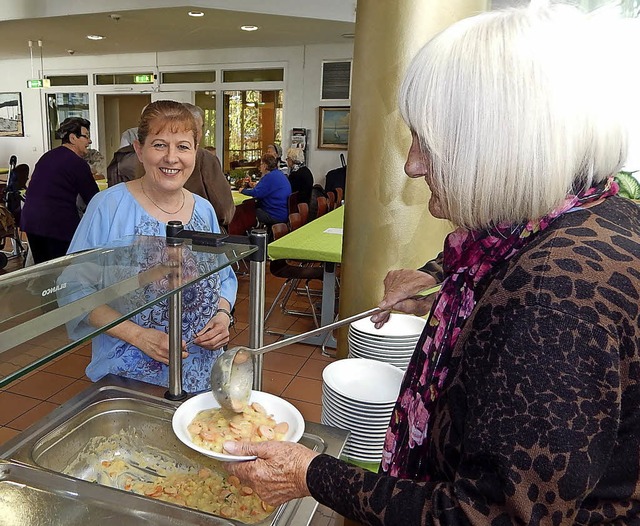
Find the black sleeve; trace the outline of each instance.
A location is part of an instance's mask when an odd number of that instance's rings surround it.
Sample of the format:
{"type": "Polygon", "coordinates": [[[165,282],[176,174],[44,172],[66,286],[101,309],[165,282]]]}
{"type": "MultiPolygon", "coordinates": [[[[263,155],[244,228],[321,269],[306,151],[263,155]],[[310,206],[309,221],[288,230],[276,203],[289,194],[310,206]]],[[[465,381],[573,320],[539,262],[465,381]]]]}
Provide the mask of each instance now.
{"type": "MultiPolygon", "coordinates": [[[[307,484],[313,497],[342,515],[365,525],[403,525],[474,526],[527,524],[596,523],[597,513],[588,514],[585,500],[599,483],[600,493],[609,491],[617,507],[634,510],[634,473],[615,472],[618,486],[607,486],[609,463],[616,441],[621,413],[620,400],[622,391],[618,353],[619,341],[603,328],[545,307],[529,306],[511,310],[503,309],[502,315],[488,319],[477,313],[470,338],[462,345],[463,361],[452,383],[441,396],[456,427],[433,438],[439,456],[430,481],[420,483],[369,472],[324,455],[314,458],[307,472],[307,484]]],[[[631,465],[636,466],[638,439],[633,438],[631,465]]]]}
{"type": "Polygon", "coordinates": [[[434,277],[437,283],[441,283],[444,279],[443,264],[443,254],[441,251],[435,258],[429,261],[424,265],[417,270],[424,272],[434,277]]]}

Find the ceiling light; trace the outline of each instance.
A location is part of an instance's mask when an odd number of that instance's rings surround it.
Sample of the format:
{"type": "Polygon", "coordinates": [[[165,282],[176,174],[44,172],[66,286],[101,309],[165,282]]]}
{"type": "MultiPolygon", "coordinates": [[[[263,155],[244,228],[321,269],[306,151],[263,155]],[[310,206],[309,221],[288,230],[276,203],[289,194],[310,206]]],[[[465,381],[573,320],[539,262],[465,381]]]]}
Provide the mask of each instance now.
{"type": "Polygon", "coordinates": [[[90,34],[85,37],[91,40],[95,40],[96,41],[105,39],[107,37],[101,36],[103,35],[90,34]]]}
{"type": "Polygon", "coordinates": [[[244,25],[239,28],[244,31],[249,31],[249,32],[258,30],[259,29],[258,26],[252,25],[244,25]]]}
{"type": "Polygon", "coordinates": [[[194,17],[202,17],[204,16],[204,12],[200,11],[189,11],[188,14],[189,16],[194,17]]]}

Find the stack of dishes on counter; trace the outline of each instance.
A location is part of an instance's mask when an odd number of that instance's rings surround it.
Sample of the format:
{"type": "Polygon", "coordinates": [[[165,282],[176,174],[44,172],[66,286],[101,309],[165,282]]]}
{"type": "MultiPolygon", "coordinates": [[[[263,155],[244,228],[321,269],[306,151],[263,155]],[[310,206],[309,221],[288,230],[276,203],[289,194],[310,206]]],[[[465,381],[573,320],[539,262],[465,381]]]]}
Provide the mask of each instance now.
{"type": "Polygon", "coordinates": [[[321,423],[327,425],[351,431],[343,452],[348,458],[362,462],[379,462],[381,458],[385,435],[404,374],[399,368],[383,362],[358,358],[348,358],[331,363],[323,370],[323,383],[321,423]]]}
{"type": "Polygon", "coordinates": [[[383,325],[381,329],[376,329],[368,317],[355,322],[350,325],[348,337],[349,351],[348,357],[372,359],[388,363],[405,371],[407,367],[421,333],[426,323],[425,319],[411,315],[396,313],[392,313],[388,322],[383,325]]]}

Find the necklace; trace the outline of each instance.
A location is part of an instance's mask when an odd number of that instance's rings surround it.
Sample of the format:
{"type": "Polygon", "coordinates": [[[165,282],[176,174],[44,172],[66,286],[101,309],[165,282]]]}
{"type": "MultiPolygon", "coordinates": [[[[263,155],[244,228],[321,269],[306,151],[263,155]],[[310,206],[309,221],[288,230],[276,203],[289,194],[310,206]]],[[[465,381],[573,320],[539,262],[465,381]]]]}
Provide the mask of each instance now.
{"type": "Polygon", "coordinates": [[[182,202],[180,207],[174,212],[170,212],[159,206],[146,192],[143,183],[142,178],[140,181],[142,192],[151,203],[163,212],[168,215],[174,215],[179,213],[183,208],[185,204],[185,197],[184,192],[181,188],[182,202]]]}

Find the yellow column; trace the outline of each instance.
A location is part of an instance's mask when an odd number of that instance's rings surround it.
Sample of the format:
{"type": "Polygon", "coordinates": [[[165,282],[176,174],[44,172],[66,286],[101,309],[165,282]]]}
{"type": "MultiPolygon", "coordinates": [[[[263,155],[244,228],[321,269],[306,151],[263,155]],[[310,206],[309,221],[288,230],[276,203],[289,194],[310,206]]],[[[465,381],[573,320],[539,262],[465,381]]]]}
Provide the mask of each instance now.
{"type": "MultiPolygon", "coordinates": [[[[343,250],[341,272],[340,317],[345,317],[377,305],[383,294],[383,280],[388,270],[402,268],[417,268],[438,254],[442,247],[443,239],[452,228],[449,222],[433,218],[428,211],[429,190],[423,179],[410,180],[404,173],[403,166],[410,143],[410,133],[398,111],[397,94],[400,83],[410,60],[431,37],[458,20],[487,10],[487,0],[358,0],[357,10],[350,123],[350,133],[343,250]]],[[[347,357],[347,327],[338,333],[338,357],[347,357]]]]}

